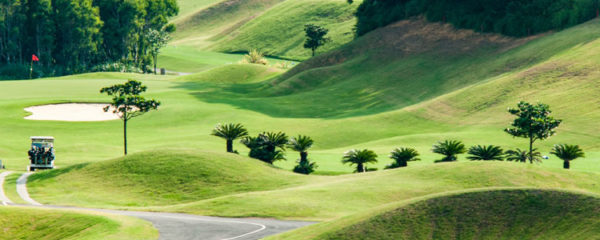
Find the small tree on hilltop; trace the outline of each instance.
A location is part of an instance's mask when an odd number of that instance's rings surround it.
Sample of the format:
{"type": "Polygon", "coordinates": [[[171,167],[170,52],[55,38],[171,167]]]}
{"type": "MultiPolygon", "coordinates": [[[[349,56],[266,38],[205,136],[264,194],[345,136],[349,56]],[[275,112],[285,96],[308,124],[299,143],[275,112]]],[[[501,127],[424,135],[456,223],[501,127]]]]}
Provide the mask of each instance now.
{"type": "Polygon", "coordinates": [[[342,162],[344,164],[348,163],[352,165],[356,165],[356,170],[354,171],[360,173],[368,171],[367,170],[364,164],[371,163],[376,163],[377,161],[377,154],[371,150],[366,149],[362,150],[354,149],[345,153],[343,157],[342,162]]]}
{"type": "Polygon", "coordinates": [[[564,166],[563,164],[564,169],[570,169],[570,161],[574,160],[578,158],[582,158],[585,157],[584,151],[577,145],[560,144],[554,146],[552,152],[550,153],[558,157],[564,161],[564,166]]]}
{"type": "Polygon", "coordinates": [[[151,29],[146,35],[149,45],[149,51],[153,58],[154,70],[155,75],[157,72],[157,68],[158,56],[160,52],[161,49],[166,46],[170,38],[169,34],[165,31],[160,31],[153,29],[151,29]]]}
{"type": "Polygon", "coordinates": [[[314,57],[316,53],[317,48],[321,47],[322,46],[331,41],[331,39],[324,36],[328,35],[327,34],[329,30],[325,28],[316,25],[310,24],[306,24],[305,27],[306,40],[304,44],[304,48],[313,50],[312,51],[312,56],[314,57]]]}
{"type": "Polygon", "coordinates": [[[556,134],[554,130],[563,122],[550,116],[551,112],[548,105],[539,103],[536,105],[521,101],[516,109],[509,108],[508,112],[517,117],[512,124],[512,128],[505,129],[506,132],[514,137],[529,138],[529,158],[530,164],[541,159],[534,159],[534,143],[538,140],[544,140],[556,134]]]}
{"type": "Polygon", "coordinates": [[[100,93],[105,93],[113,97],[111,105],[104,108],[105,113],[106,112],[110,111],[112,107],[114,113],[119,115],[123,122],[124,144],[124,154],[127,155],[127,124],[129,120],[142,115],[152,110],[156,110],[160,106],[160,102],[153,99],[147,100],[143,97],[139,95],[146,91],[147,87],[142,85],[142,83],[134,80],[130,80],[124,84],[119,84],[100,89],[100,93]]]}
{"type": "Polygon", "coordinates": [[[457,161],[457,155],[465,153],[466,151],[465,145],[460,141],[452,140],[447,140],[443,142],[438,142],[437,144],[433,146],[432,152],[446,156],[440,160],[436,161],[437,162],[450,162],[457,161]]]}
{"type": "Polygon", "coordinates": [[[311,138],[307,136],[300,135],[297,137],[292,137],[287,144],[289,148],[300,153],[300,158],[298,164],[294,169],[294,172],[304,174],[309,174],[313,172],[316,167],[316,163],[310,163],[308,159],[308,149],[311,148],[314,142],[311,138]]]}
{"type": "Polygon", "coordinates": [[[419,154],[415,149],[409,148],[397,148],[391,152],[390,158],[395,160],[395,162],[385,167],[386,169],[390,169],[403,167],[407,167],[408,162],[411,161],[419,161],[420,159],[418,158],[419,154]]]}
{"type": "Polygon", "coordinates": [[[215,136],[220,137],[226,140],[226,148],[227,152],[232,153],[234,152],[233,147],[233,141],[239,138],[248,136],[248,131],[240,124],[235,124],[232,123],[228,124],[218,124],[213,130],[211,135],[215,136]]]}

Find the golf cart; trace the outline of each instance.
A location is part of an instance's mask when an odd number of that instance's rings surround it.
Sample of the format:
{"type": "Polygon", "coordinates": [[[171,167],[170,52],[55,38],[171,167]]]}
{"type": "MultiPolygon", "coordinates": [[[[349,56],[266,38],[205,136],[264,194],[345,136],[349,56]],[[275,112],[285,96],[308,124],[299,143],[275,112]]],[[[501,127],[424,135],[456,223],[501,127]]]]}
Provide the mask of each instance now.
{"type": "Polygon", "coordinates": [[[28,167],[28,171],[34,171],[37,169],[53,169],[54,167],[55,154],[54,147],[54,137],[37,137],[31,137],[31,148],[28,152],[30,163],[28,167]]]}

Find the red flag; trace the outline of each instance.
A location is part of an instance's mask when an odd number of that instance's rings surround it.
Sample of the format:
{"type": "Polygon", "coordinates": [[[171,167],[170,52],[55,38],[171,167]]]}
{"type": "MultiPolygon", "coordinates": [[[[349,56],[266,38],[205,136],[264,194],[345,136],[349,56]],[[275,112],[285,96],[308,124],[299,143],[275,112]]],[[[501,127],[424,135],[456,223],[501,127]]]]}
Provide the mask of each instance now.
{"type": "Polygon", "coordinates": [[[35,54],[33,55],[32,56],[32,61],[38,62],[39,60],[39,59],[35,54]]]}

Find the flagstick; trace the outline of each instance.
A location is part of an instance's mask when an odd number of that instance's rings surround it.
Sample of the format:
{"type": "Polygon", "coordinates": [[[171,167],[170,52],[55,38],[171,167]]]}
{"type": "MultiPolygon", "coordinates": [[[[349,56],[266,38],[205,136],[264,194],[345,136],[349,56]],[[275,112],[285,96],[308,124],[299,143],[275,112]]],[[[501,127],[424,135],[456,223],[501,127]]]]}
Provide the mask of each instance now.
{"type": "Polygon", "coordinates": [[[30,81],[32,79],[33,65],[33,57],[31,61],[30,72],[30,81]]]}

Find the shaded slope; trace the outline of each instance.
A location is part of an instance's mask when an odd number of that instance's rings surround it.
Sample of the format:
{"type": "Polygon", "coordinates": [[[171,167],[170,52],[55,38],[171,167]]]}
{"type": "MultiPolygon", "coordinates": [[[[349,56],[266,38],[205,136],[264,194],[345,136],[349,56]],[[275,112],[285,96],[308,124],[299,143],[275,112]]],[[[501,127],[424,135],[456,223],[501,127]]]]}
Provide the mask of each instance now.
{"type": "Polygon", "coordinates": [[[186,150],[173,151],[157,151],[135,154],[122,158],[90,164],[77,165],[70,167],[44,172],[31,176],[28,182],[30,192],[33,198],[42,203],[94,206],[138,206],[161,205],[201,200],[236,193],[252,191],[275,189],[299,184],[310,178],[273,168],[259,161],[232,154],[204,152],[197,152],[186,150]]]}
{"type": "Polygon", "coordinates": [[[218,51],[231,52],[246,52],[252,49],[260,49],[268,55],[291,59],[308,59],[311,55],[310,50],[303,48],[305,38],[304,29],[304,24],[313,24],[324,27],[330,30],[327,36],[333,40],[318,50],[319,54],[334,49],[352,40],[354,36],[352,29],[356,21],[353,14],[357,5],[349,5],[345,1],[335,0],[309,0],[299,1],[289,0],[273,7],[260,16],[223,37],[220,42],[210,48],[218,51]]]}
{"type": "MultiPolygon", "coordinates": [[[[572,47],[595,40],[600,34],[597,30],[598,21],[594,21],[554,34],[550,34],[528,42],[529,39],[514,39],[488,34],[481,34],[465,30],[457,30],[450,26],[436,23],[428,23],[423,20],[401,21],[390,26],[374,31],[339,49],[304,62],[277,79],[267,83],[250,86],[233,86],[225,91],[245,94],[233,95],[240,101],[230,101],[232,104],[275,116],[300,117],[345,117],[370,114],[398,109],[425,101],[489,79],[523,70],[566,52],[572,47]],[[300,102],[303,104],[287,104],[300,102]]],[[[218,96],[207,94],[203,99],[215,102],[218,96]]]]}
{"type": "Polygon", "coordinates": [[[600,212],[600,198],[568,192],[545,190],[489,190],[436,197],[420,201],[374,216],[358,216],[336,221],[305,229],[305,234],[301,231],[283,235],[272,239],[419,239],[574,239],[600,239],[600,221],[597,217],[600,212]]]}
{"type": "Polygon", "coordinates": [[[331,177],[313,184],[307,184],[303,186],[265,192],[244,193],[191,203],[152,209],[163,211],[180,211],[203,215],[238,216],[259,216],[296,219],[329,220],[357,213],[386,204],[443,192],[488,187],[521,187],[577,189],[600,193],[600,187],[597,183],[600,179],[600,174],[575,171],[565,171],[561,169],[549,169],[534,165],[505,162],[460,162],[454,163],[411,167],[404,169],[331,177]]]}

